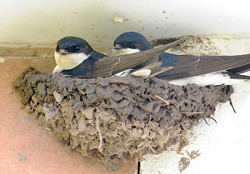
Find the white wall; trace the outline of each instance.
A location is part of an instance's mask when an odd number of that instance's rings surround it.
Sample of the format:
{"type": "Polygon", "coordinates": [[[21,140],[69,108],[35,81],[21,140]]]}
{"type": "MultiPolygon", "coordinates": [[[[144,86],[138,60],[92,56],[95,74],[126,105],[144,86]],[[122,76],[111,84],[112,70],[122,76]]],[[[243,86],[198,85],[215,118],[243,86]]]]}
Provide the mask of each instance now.
{"type": "Polygon", "coordinates": [[[38,0],[0,0],[0,42],[14,42],[18,41],[39,42],[54,42],[64,36],[69,35],[81,36],[97,47],[101,47],[105,44],[109,46],[112,44],[114,38],[120,33],[126,31],[138,31],[144,34],[149,38],[157,38],[162,37],[177,36],[185,34],[214,33],[229,33],[250,32],[250,15],[249,4],[247,0],[202,0],[131,0],[38,0]],[[125,19],[123,24],[113,24],[113,18],[119,15],[125,19]]]}
{"type": "MultiPolygon", "coordinates": [[[[236,33],[250,33],[250,7],[249,0],[101,0],[6,0],[0,0],[0,42],[55,42],[62,37],[69,35],[80,36],[96,47],[111,47],[116,36],[125,31],[139,31],[150,39],[163,37],[178,36],[186,34],[236,33]],[[113,17],[120,16],[124,18],[124,24],[113,24],[113,17]]],[[[234,137],[220,146],[219,150],[223,150],[225,145],[227,148],[223,152],[228,155],[220,155],[221,151],[213,151],[219,146],[205,146],[204,144],[216,144],[217,140],[205,139],[201,139],[197,142],[203,142],[202,146],[190,146],[191,150],[201,149],[202,155],[183,173],[219,173],[215,171],[226,171],[228,173],[236,173],[237,169],[247,169],[247,161],[244,161],[244,157],[249,155],[249,149],[240,153],[234,149],[244,146],[249,147],[249,142],[243,143],[247,137],[249,118],[246,114],[249,104],[249,97],[245,95],[248,91],[244,93],[244,89],[239,86],[238,89],[242,93],[236,93],[233,99],[245,97],[244,101],[241,108],[236,101],[236,106],[240,113],[244,111],[243,116],[235,115],[229,117],[228,113],[232,112],[230,107],[224,104],[222,107],[227,107],[228,111],[222,113],[224,120],[220,122],[218,114],[216,118],[219,123],[219,128],[226,125],[228,128],[222,130],[228,130],[227,136],[235,135],[234,137]],[[223,124],[221,123],[229,119],[232,123],[237,121],[237,126],[245,128],[238,132],[235,126],[223,124]],[[230,159],[230,147],[227,143],[236,144],[233,148],[233,154],[230,159]],[[229,159],[229,163],[223,163],[223,158],[229,159]],[[244,135],[244,139],[241,140],[239,135],[244,135]],[[218,156],[215,156],[214,152],[218,152],[218,156]],[[237,132],[231,134],[230,130],[237,132]],[[233,166],[234,161],[238,162],[233,166]],[[223,165],[217,166],[221,164],[220,159],[223,165]],[[225,170],[225,166],[229,166],[225,170]]],[[[178,173],[177,165],[179,159],[174,157],[177,155],[172,153],[163,154],[158,157],[149,157],[142,164],[143,173],[162,173],[174,171],[173,173],[178,173]]],[[[214,137],[222,139],[225,134],[218,134],[219,130],[214,137]]],[[[218,130],[213,126],[205,128],[211,131],[218,130]]],[[[249,83],[242,84],[246,88],[249,83]]],[[[216,113],[221,113],[220,108],[216,113]]]]}

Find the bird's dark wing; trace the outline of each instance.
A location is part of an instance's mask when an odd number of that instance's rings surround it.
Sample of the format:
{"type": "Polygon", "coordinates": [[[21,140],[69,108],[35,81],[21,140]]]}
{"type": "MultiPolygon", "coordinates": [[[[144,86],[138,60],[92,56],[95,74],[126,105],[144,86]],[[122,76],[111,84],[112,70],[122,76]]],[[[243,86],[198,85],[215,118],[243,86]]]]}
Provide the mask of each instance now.
{"type": "Polygon", "coordinates": [[[167,61],[171,61],[170,57],[166,59],[165,63],[166,62],[164,66],[172,66],[173,68],[168,71],[161,73],[155,76],[158,78],[169,80],[171,80],[189,77],[215,72],[222,71],[239,67],[249,64],[250,64],[250,54],[245,54],[247,55],[231,56],[204,56],[182,55],[173,55],[171,64],[167,61]]]}
{"type": "Polygon", "coordinates": [[[245,72],[250,71],[250,64],[246,64],[248,65],[245,65],[238,67],[226,70],[228,71],[228,72],[236,74],[240,74],[245,72]]]}
{"type": "Polygon", "coordinates": [[[246,64],[248,65],[245,65],[238,67],[230,69],[229,69],[224,73],[228,75],[229,75],[231,79],[250,79],[250,76],[243,75],[239,75],[245,72],[250,71],[250,64],[246,64]]]}
{"type": "Polygon", "coordinates": [[[225,74],[226,74],[230,76],[230,79],[246,79],[250,80],[250,76],[237,74],[229,72],[230,71],[226,71],[222,73],[225,74]]]}
{"type": "Polygon", "coordinates": [[[179,73],[190,71],[194,69],[195,63],[200,59],[196,56],[184,57],[178,55],[165,53],[161,53],[158,58],[158,61],[156,62],[151,63],[139,69],[135,69],[131,74],[137,76],[138,72],[139,72],[142,70],[148,69],[152,71],[151,72],[150,77],[158,76],[160,77],[164,74],[168,74],[168,72],[172,69],[177,69],[175,70],[179,73]]]}
{"type": "Polygon", "coordinates": [[[144,63],[155,56],[157,54],[159,54],[170,48],[175,46],[178,44],[182,43],[185,39],[185,38],[178,40],[168,44],[144,51],[143,51],[136,53],[125,55],[116,56],[110,57],[105,57],[101,59],[100,59],[94,64],[95,68],[95,70],[90,74],[89,74],[92,78],[97,77],[108,77],[125,70],[130,69],[144,63]]]}

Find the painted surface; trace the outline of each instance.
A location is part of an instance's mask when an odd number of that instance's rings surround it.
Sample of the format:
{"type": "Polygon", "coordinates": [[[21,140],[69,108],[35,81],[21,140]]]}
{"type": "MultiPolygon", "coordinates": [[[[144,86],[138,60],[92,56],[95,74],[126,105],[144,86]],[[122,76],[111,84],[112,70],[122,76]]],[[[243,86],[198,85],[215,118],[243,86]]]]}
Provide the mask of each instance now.
{"type": "Polygon", "coordinates": [[[250,2],[246,0],[234,0],[230,1],[226,0],[208,0],[204,1],[184,0],[136,0],[138,1],[130,0],[126,1],[122,0],[73,0],[69,1],[63,0],[52,1],[48,0],[41,0],[37,1],[29,0],[1,0],[0,3],[0,42],[14,42],[18,41],[39,42],[54,42],[64,36],[69,35],[80,36],[82,37],[97,47],[111,47],[114,39],[121,33],[125,31],[139,31],[150,39],[163,37],[176,36],[187,34],[229,33],[250,32],[250,12],[248,8],[250,2]],[[113,19],[121,16],[123,20],[122,24],[118,23],[114,24],[113,19]]]}
{"type": "MultiPolygon", "coordinates": [[[[248,0],[235,0],[231,1],[225,0],[208,0],[204,1],[184,0],[130,0],[126,1],[122,0],[73,0],[69,1],[63,0],[52,1],[48,0],[41,1],[27,0],[0,0],[0,42],[14,43],[18,42],[45,43],[54,43],[63,36],[73,35],[82,37],[95,47],[111,47],[114,39],[121,33],[127,31],[136,31],[142,33],[149,39],[176,36],[187,34],[232,33],[250,33],[250,13],[248,0]],[[114,23],[115,17],[121,17],[122,23],[114,23]]],[[[77,154],[68,155],[60,145],[44,130],[40,130],[38,125],[27,116],[24,111],[19,109],[19,101],[10,84],[14,79],[13,73],[17,73],[17,69],[14,65],[17,61],[16,57],[11,58],[0,57],[0,70],[4,70],[6,74],[2,74],[0,80],[1,96],[0,139],[7,140],[0,153],[0,163],[1,173],[31,172],[54,173],[58,169],[73,173],[72,168],[77,172],[86,172],[89,168],[89,173],[103,171],[103,167],[97,168],[93,166],[82,167],[81,157],[77,154]],[[55,168],[51,164],[58,155],[60,156],[55,168]],[[38,129],[36,134],[30,134],[30,130],[38,129]],[[7,66],[8,61],[13,61],[7,66]],[[68,160],[73,160],[69,165],[68,160]],[[33,144],[28,143],[31,139],[33,144]],[[49,156],[45,154],[51,152],[49,156]],[[12,104],[5,105],[8,102],[12,104]]],[[[249,148],[250,144],[247,138],[249,131],[248,127],[249,119],[248,109],[250,101],[249,81],[235,84],[236,92],[233,96],[233,101],[238,114],[233,113],[229,104],[225,104],[217,108],[215,115],[218,125],[211,121],[209,126],[203,123],[196,131],[199,136],[192,144],[183,150],[186,157],[185,150],[200,150],[201,155],[197,159],[191,160],[191,165],[182,173],[245,173],[248,169],[247,158],[250,154],[249,148]]],[[[146,161],[142,163],[142,173],[157,173],[165,174],[178,173],[178,161],[183,155],[177,155],[171,150],[163,154],[155,156],[151,155],[146,156],[146,161]]],[[[220,50],[220,54],[241,54],[250,52],[249,36],[240,36],[232,42],[227,42],[223,39],[217,39],[214,43],[220,50]]],[[[44,71],[51,72],[54,66],[52,58],[49,63],[44,60],[32,59],[29,64],[24,60],[20,60],[18,68],[20,74],[28,65],[39,65],[43,60],[47,64],[40,64],[44,71]]],[[[132,167],[128,165],[128,169],[132,167]]]]}

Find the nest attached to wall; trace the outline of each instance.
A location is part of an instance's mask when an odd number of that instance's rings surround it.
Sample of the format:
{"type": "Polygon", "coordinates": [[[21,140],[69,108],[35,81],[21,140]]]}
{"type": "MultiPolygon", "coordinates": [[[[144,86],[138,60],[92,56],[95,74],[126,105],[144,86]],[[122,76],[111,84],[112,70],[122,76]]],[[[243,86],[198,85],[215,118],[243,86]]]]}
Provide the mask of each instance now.
{"type": "Polygon", "coordinates": [[[163,152],[171,145],[176,143],[180,137],[184,135],[197,124],[200,119],[208,119],[215,112],[215,108],[218,103],[224,103],[229,100],[233,90],[232,86],[224,85],[215,86],[211,85],[203,87],[193,84],[183,86],[173,85],[166,81],[154,78],[147,79],[131,77],[115,77],[91,79],[78,79],[60,74],[51,75],[37,72],[34,68],[30,68],[18,77],[13,86],[22,93],[21,101],[26,107],[27,111],[32,112],[33,114],[46,129],[54,131],[60,138],[67,148],[78,151],[85,157],[94,156],[98,156],[105,165],[111,170],[117,170],[119,167],[119,159],[136,159],[143,160],[142,156],[149,153],[153,153],[157,154],[163,152]]]}

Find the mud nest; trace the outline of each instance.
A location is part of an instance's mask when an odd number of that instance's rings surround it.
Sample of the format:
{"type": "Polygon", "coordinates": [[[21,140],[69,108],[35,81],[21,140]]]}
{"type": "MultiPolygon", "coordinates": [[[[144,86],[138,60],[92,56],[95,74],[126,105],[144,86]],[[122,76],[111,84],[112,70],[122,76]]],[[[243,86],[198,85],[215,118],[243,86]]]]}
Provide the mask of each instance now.
{"type": "Polygon", "coordinates": [[[119,168],[119,159],[137,159],[142,160],[143,154],[153,153],[157,154],[166,150],[170,145],[174,144],[192,128],[199,123],[200,119],[206,119],[211,117],[215,110],[216,105],[230,100],[230,96],[233,92],[233,88],[227,85],[209,86],[203,87],[193,84],[183,86],[173,85],[166,81],[154,78],[147,79],[131,77],[115,77],[91,79],[76,79],[61,74],[51,75],[37,72],[34,68],[30,68],[20,75],[14,83],[14,87],[23,93],[21,100],[26,107],[27,111],[34,113],[33,114],[46,129],[54,131],[60,138],[67,148],[72,150],[74,149],[86,157],[91,156],[98,156],[105,165],[111,170],[115,170],[119,168]]]}

